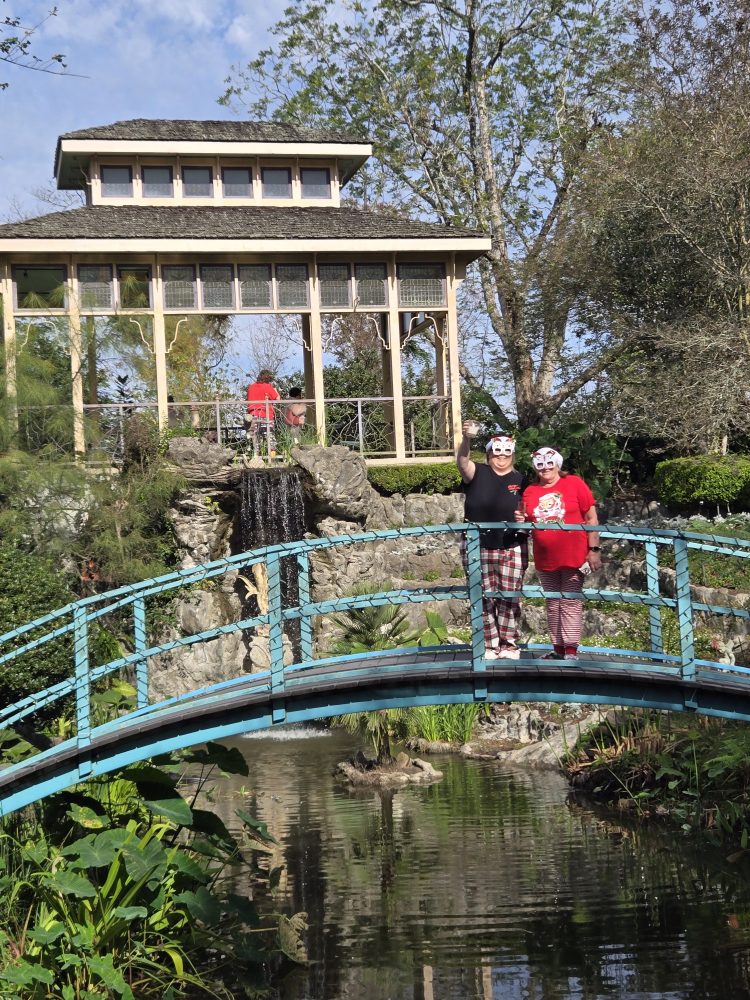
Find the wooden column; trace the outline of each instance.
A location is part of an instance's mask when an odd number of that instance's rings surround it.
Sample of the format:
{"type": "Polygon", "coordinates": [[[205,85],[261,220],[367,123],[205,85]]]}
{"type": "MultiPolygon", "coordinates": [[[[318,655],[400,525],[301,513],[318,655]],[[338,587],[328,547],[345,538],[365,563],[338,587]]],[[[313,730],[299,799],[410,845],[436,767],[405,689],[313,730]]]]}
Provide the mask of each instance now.
{"type": "Polygon", "coordinates": [[[78,283],[75,268],[75,261],[71,258],[69,262],[69,277],[66,309],[68,320],[68,330],[71,373],[71,389],[73,412],[73,443],[75,456],[80,459],[85,453],[85,438],[84,425],[82,359],[83,359],[80,311],[78,293],[78,283]]]}
{"type": "Polygon", "coordinates": [[[462,425],[461,410],[458,336],[457,304],[456,299],[458,282],[456,276],[455,254],[447,264],[447,339],[448,365],[450,388],[450,421],[454,448],[458,447],[462,438],[461,423],[462,425]]]}
{"type": "Polygon", "coordinates": [[[326,421],[323,367],[322,332],[319,298],[319,285],[315,260],[310,265],[310,314],[302,316],[303,333],[307,348],[305,360],[306,393],[315,400],[315,425],[319,443],[326,445],[326,421]]]}
{"type": "MultiPolygon", "coordinates": [[[[435,352],[436,392],[438,396],[450,396],[450,386],[447,367],[447,317],[443,315],[432,315],[439,334],[435,336],[435,352]]],[[[443,449],[451,447],[452,435],[450,431],[450,407],[446,401],[441,401],[437,410],[436,418],[438,446],[443,449]]]]}
{"type": "Polygon", "coordinates": [[[396,460],[404,461],[406,457],[403,396],[402,389],[400,319],[398,309],[398,296],[396,258],[393,254],[389,262],[388,286],[389,290],[388,335],[389,348],[387,362],[384,371],[387,375],[385,393],[393,398],[392,408],[393,442],[396,460]]]}
{"type": "Polygon", "coordinates": [[[2,298],[2,332],[5,361],[5,372],[6,394],[8,402],[8,416],[11,430],[17,433],[18,427],[16,357],[16,331],[13,304],[13,292],[12,277],[10,265],[1,265],[0,270],[0,294],[2,298]]]}
{"type": "Polygon", "coordinates": [[[158,258],[154,256],[153,265],[152,283],[153,299],[153,343],[155,366],[158,422],[159,431],[163,432],[168,428],[169,420],[168,391],[166,361],[166,342],[162,284],[160,268],[158,258]]]}

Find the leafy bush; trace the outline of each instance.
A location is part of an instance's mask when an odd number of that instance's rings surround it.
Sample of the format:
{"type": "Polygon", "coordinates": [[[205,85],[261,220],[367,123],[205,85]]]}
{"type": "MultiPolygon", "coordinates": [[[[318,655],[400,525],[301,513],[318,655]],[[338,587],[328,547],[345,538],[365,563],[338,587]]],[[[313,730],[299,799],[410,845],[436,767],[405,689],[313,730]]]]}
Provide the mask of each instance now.
{"type": "Polygon", "coordinates": [[[391,465],[373,466],[368,469],[368,478],[373,487],[385,495],[417,493],[446,494],[458,490],[461,485],[461,478],[455,463],[433,463],[407,466],[391,465]]]}
{"type": "MultiPolygon", "coordinates": [[[[62,573],[44,558],[26,553],[7,542],[0,542],[0,578],[4,582],[0,594],[0,635],[60,607],[74,599],[62,573]]],[[[39,650],[34,651],[4,665],[0,677],[0,698],[3,704],[8,704],[71,675],[73,670],[72,637],[66,636],[52,641],[39,650]]],[[[34,638],[36,634],[32,633],[3,645],[3,652],[8,652],[34,638]]]]}
{"type": "Polygon", "coordinates": [[[109,998],[209,996],[225,998],[247,994],[269,961],[277,962],[283,954],[294,960],[305,960],[299,935],[305,925],[303,916],[262,915],[255,902],[234,890],[239,867],[256,889],[272,890],[280,870],[265,871],[256,855],[270,855],[274,841],[263,823],[239,809],[236,814],[242,825],[242,846],[214,811],[196,807],[196,798],[210,776],[205,767],[247,775],[247,763],[237,750],[210,744],[164,763],[173,768],[184,761],[204,767],[188,803],[177,791],[177,777],[147,763],[47,799],[37,823],[13,817],[0,835],[0,995],[25,1000],[41,998],[109,998]]]}
{"type": "Polygon", "coordinates": [[[673,506],[688,506],[703,503],[732,506],[736,509],[750,510],[750,457],[735,455],[721,456],[693,456],[667,460],[659,463],[656,468],[655,483],[660,501],[673,506]]]}

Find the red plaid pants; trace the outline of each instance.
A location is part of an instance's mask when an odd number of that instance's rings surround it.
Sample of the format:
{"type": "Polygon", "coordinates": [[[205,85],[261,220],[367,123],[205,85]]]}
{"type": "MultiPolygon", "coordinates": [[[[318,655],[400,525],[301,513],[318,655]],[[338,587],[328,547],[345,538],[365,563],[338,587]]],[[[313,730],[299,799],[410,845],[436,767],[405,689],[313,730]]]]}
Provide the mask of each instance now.
{"type": "MultiPolygon", "coordinates": [[[[504,644],[515,645],[520,637],[521,607],[521,597],[507,598],[498,598],[483,596],[490,592],[501,590],[510,591],[521,589],[524,575],[528,565],[528,545],[524,542],[508,549],[480,549],[480,560],[483,597],[483,616],[485,645],[487,649],[504,644]]],[[[465,538],[461,538],[460,548],[465,571],[467,567],[465,538]]]]}

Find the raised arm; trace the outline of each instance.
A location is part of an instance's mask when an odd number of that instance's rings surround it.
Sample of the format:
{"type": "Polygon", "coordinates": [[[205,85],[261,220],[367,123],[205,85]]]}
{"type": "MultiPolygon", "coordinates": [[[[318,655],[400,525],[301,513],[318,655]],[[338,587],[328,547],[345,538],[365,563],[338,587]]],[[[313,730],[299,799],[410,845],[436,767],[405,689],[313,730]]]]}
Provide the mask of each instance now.
{"type": "Polygon", "coordinates": [[[467,428],[469,421],[464,421],[462,428],[463,436],[456,452],[456,460],[459,471],[464,482],[468,483],[472,481],[475,475],[476,465],[470,456],[471,444],[471,439],[467,434],[467,428]]]}

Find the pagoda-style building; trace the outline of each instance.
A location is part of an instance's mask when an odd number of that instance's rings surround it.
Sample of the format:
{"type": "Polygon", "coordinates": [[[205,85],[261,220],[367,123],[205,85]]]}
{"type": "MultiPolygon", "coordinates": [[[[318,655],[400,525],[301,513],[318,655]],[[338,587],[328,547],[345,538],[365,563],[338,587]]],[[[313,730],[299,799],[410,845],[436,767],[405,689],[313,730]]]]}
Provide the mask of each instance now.
{"type": "Polygon", "coordinates": [[[370,143],[340,132],[275,123],[135,119],[63,134],[58,140],[54,168],[58,189],[85,191],[86,206],[0,226],[0,286],[8,395],[15,395],[17,320],[42,315],[66,318],[70,344],[74,451],[87,452],[85,411],[98,405],[84,389],[81,328],[87,317],[129,316],[147,340],[155,368],[155,407],[161,429],[170,423],[167,363],[175,316],[293,313],[301,318],[308,422],[325,442],[327,401],[324,394],[322,316],[355,312],[368,317],[382,350],[384,396],[378,401],[387,413],[388,441],[380,459],[406,461],[418,458],[405,430],[401,347],[415,332],[428,330],[435,351],[439,429],[432,456],[451,454],[461,431],[456,293],[468,265],[491,247],[483,233],[342,206],[342,189],[372,153],[370,143]]]}

